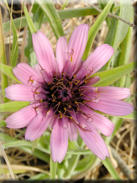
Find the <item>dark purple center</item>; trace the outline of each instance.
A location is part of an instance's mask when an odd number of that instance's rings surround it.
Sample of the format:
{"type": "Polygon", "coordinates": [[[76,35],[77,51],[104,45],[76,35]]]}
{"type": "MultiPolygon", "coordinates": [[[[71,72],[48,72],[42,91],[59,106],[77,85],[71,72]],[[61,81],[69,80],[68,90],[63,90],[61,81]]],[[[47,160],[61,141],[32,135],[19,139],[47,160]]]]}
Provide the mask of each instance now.
{"type": "Polygon", "coordinates": [[[51,109],[52,108],[54,112],[57,117],[62,118],[62,116],[64,116],[68,117],[70,112],[74,112],[73,111],[77,112],[78,108],[78,103],[83,103],[83,99],[81,99],[81,93],[79,89],[80,84],[79,86],[80,81],[74,76],[70,79],[66,74],[62,74],[62,76],[59,76],[57,75],[53,77],[52,81],[49,82],[46,88],[46,91],[50,92],[49,93],[46,101],[44,102],[48,102],[48,106],[47,107],[51,109]]]}

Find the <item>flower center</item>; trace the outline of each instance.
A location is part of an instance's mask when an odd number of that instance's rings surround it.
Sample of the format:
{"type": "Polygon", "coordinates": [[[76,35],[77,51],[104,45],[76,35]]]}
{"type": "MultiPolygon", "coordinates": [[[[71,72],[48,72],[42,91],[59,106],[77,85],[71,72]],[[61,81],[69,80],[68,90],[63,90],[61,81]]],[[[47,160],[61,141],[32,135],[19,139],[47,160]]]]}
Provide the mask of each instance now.
{"type": "Polygon", "coordinates": [[[80,81],[75,78],[77,77],[73,76],[71,79],[64,73],[60,76],[57,75],[53,77],[52,81],[48,83],[48,92],[49,90],[48,99],[48,108],[52,108],[56,117],[57,117],[61,118],[65,116],[67,117],[71,116],[68,114],[74,110],[76,113],[77,109],[77,102],[83,102],[83,101],[80,96],[80,92],[78,89],[78,84],[80,81]]]}
{"type": "Polygon", "coordinates": [[[57,91],[55,93],[57,100],[62,101],[64,102],[69,101],[70,97],[72,97],[71,92],[69,89],[64,89],[60,88],[62,89],[57,89],[57,91]]]}

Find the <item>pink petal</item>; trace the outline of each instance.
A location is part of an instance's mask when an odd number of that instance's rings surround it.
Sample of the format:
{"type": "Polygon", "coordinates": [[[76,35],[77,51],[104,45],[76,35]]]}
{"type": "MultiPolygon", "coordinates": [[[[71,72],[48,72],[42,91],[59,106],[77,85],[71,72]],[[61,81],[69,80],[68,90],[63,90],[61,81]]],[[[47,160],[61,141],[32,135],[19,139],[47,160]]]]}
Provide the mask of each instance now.
{"type": "Polygon", "coordinates": [[[35,64],[33,67],[33,68],[38,74],[42,79],[41,72],[42,69],[39,64],[35,64]]]}
{"type": "Polygon", "coordinates": [[[15,129],[22,128],[26,127],[31,120],[36,116],[36,110],[34,109],[35,105],[30,105],[28,106],[23,108],[11,115],[7,118],[6,118],[5,122],[8,124],[6,126],[9,128],[15,129]]]}
{"type": "Polygon", "coordinates": [[[17,79],[23,83],[24,84],[29,84],[29,82],[28,82],[31,78],[32,77],[37,80],[40,81],[43,79],[41,78],[40,78],[36,71],[31,68],[28,64],[24,63],[19,63],[13,70],[13,72],[17,79]]]}
{"type": "Polygon", "coordinates": [[[71,142],[72,141],[76,141],[78,136],[77,130],[75,125],[73,121],[70,120],[68,123],[68,136],[71,142]]]}
{"type": "Polygon", "coordinates": [[[66,38],[64,37],[60,37],[57,42],[56,49],[56,55],[58,66],[59,71],[61,74],[63,70],[66,63],[67,57],[67,51],[68,51],[66,38]]]}
{"type": "MultiPolygon", "coordinates": [[[[90,130],[90,129],[87,124],[88,123],[86,116],[82,115],[84,114],[78,113],[77,115],[78,123],[80,123],[76,125],[80,126],[83,130],[90,130]]],[[[89,118],[88,118],[89,121],[91,119],[89,118]]]]}
{"type": "Polygon", "coordinates": [[[93,125],[91,123],[90,125],[91,131],[86,131],[82,130],[78,125],[77,128],[81,137],[90,150],[98,157],[103,160],[107,157],[105,156],[109,157],[109,153],[106,145],[104,141],[97,131],[95,130],[93,125]]]}
{"type": "Polygon", "coordinates": [[[102,99],[105,97],[112,99],[121,100],[126,98],[130,96],[130,89],[126,88],[115,87],[111,86],[106,86],[108,87],[99,87],[97,91],[99,92],[99,98],[103,98],[102,99]]]}
{"type": "Polygon", "coordinates": [[[53,75],[52,74],[45,71],[46,70],[42,70],[40,71],[43,78],[47,83],[51,81],[53,77],[53,75]]]}
{"type": "Polygon", "coordinates": [[[113,55],[114,51],[113,47],[112,47],[107,44],[103,44],[103,45],[98,46],[94,51],[93,53],[89,55],[89,56],[85,62],[84,65],[85,66],[91,70],[91,71],[93,70],[92,74],[93,74],[105,65],[111,57],[113,55]]]}
{"type": "MultiPolygon", "coordinates": [[[[115,127],[113,123],[107,118],[100,114],[96,113],[93,114],[95,115],[92,115],[93,122],[92,123],[95,128],[100,131],[103,135],[108,136],[110,136],[112,133],[115,127]]],[[[90,127],[90,122],[89,125],[90,127]]]]}
{"type": "Polygon", "coordinates": [[[37,33],[32,34],[32,38],[34,50],[38,61],[42,68],[46,70],[48,72],[54,71],[55,65],[55,59],[54,55],[53,50],[49,41],[47,38],[42,32],[38,31],[37,33]]]}
{"type": "Polygon", "coordinates": [[[70,54],[73,53],[72,55],[73,59],[72,65],[75,70],[80,67],[80,66],[82,62],[81,60],[87,43],[88,33],[88,25],[84,24],[82,24],[78,26],[77,27],[73,32],[70,38],[68,45],[68,51],[70,54]]]}
{"type": "Polygon", "coordinates": [[[96,77],[92,77],[86,81],[86,82],[83,86],[83,87],[89,85],[87,86],[91,86],[99,81],[100,81],[100,80],[99,76],[94,76],[96,77]]]}
{"type": "Polygon", "coordinates": [[[33,119],[32,120],[29,124],[26,131],[25,135],[25,139],[28,140],[33,141],[40,137],[46,130],[49,124],[52,117],[51,114],[50,110],[49,113],[48,111],[46,115],[45,118],[41,112],[39,112],[37,116],[33,119]]]}
{"type": "Polygon", "coordinates": [[[112,99],[111,100],[109,99],[100,99],[98,103],[91,103],[93,102],[87,103],[91,108],[92,108],[96,110],[98,110],[104,113],[117,116],[122,116],[127,115],[133,112],[133,106],[130,104],[126,102],[122,101],[120,101],[112,99]]]}
{"type": "Polygon", "coordinates": [[[16,85],[12,85],[6,88],[5,91],[6,95],[5,93],[5,97],[11,99],[11,100],[22,101],[29,101],[34,100],[33,94],[34,95],[32,91],[32,87],[30,85],[20,84],[14,84],[16,85]]]}
{"type": "Polygon", "coordinates": [[[51,150],[52,158],[54,162],[58,162],[61,163],[65,156],[67,151],[68,145],[68,129],[63,127],[62,120],[57,119],[54,126],[53,130],[52,130],[50,142],[51,150]]]}

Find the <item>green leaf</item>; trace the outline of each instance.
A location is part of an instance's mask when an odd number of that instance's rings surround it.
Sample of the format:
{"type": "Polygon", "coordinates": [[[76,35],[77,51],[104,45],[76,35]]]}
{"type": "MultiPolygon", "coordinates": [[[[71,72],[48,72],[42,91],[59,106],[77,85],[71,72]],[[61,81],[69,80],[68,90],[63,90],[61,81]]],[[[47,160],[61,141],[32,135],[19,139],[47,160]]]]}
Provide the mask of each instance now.
{"type": "Polygon", "coordinates": [[[35,181],[39,180],[43,180],[48,179],[51,177],[47,174],[43,173],[39,173],[39,174],[33,176],[26,180],[26,181],[29,180],[27,181],[32,180],[37,180],[35,181]]]}
{"type": "MultiPolygon", "coordinates": [[[[5,50],[4,37],[2,24],[2,20],[1,9],[0,12],[0,65],[1,63],[6,64],[6,57],[5,50]]],[[[3,100],[4,102],[8,102],[10,100],[4,97],[5,95],[4,89],[8,86],[8,82],[7,77],[5,74],[1,73],[1,85],[3,100]]]]}
{"type": "MultiPolygon", "coordinates": [[[[80,155],[73,155],[68,161],[68,166],[65,172],[64,176],[66,179],[70,179],[72,174],[74,171],[79,161],[80,155]]],[[[82,148],[83,148],[85,144],[82,138],[78,138],[79,142],[79,147],[82,148]]],[[[76,143],[78,142],[73,142],[69,141],[69,148],[71,143],[71,147],[72,146],[75,148],[72,144],[76,143]]]]}
{"type": "Polygon", "coordinates": [[[1,120],[0,123],[0,127],[2,127],[6,126],[6,124],[4,120],[1,120]]]}
{"type": "Polygon", "coordinates": [[[19,83],[21,83],[14,75],[12,71],[13,67],[0,63],[0,71],[2,72],[9,77],[19,83]]]}
{"type": "Polygon", "coordinates": [[[110,118],[109,119],[114,123],[115,127],[115,128],[112,134],[110,135],[112,136],[106,137],[105,136],[105,141],[107,145],[109,145],[117,132],[123,123],[124,119],[114,116],[110,118]]]}
{"type": "MultiPolygon", "coordinates": [[[[28,29],[27,44],[25,48],[25,55],[28,59],[30,65],[32,66],[36,64],[37,63],[38,63],[33,47],[32,40],[32,35],[30,31],[30,29],[28,29]]],[[[34,25],[38,31],[41,27],[42,21],[43,21],[44,13],[43,11],[37,3],[34,3],[33,6],[32,11],[33,15],[32,18],[34,25]]]]}
{"type": "MultiPolygon", "coordinates": [[[[117,21],[117,22],[115,34],[113,38],[113,41],[111,46],[113,47],[115,51],[124,39],[128,31],[129,25],[128,25],[120,20],[117,21]]],[[[130,22],[131,20],[132,15],[133,17],[132,12],[133,12],[132,9],[131,1],[127,0],[120,0],[120,10],[119,17],[123,18],[125,20],[130,22]]],[[[114,55],[107,64],[107,67],[108,69],[111,62],[113,67],[114,63],[114,55]]]]}
{"type": "Polygon", "coordinates": [[[40,149],[39,151],[39,148],[34,150],[32,153],[32,146],[30,141],[28,145],[28,142],[27,145],[25,144],[27,146],[21,146],[23,145],[21,139],[19,143],[15,138],[9,136],[9,135],[2,133],[0,133],[0,140],[7,143],[6,144],[5,147],[3,143],[3,147],[7,148],[14,147],[14,146],[17,147],[22,150],[36,157],[45,162],[49,162],[49,157],[46,153],[41,151],[40,149]],[[16,144],[17,141],[17,146],[16,144]],[[15,143],[12,143],[13,142],[15,143]]]}
{"type": "MultiPolygon", "coordinates": [[[[113,47],[116,51],[117,48],[123,40],[125,37],[128,31],[129,25],[128,25],[120,20],[118,20],[117,25],[117,30],[116,28],[117,32],[116,30],[113,43],[113,47]]],[[[131,1],[127,0],[122,0],[118,1],[120,2],[120,12],[119,17],[123,18],[125,20],[130,22],[131,20],[132,15],[133,17],[132,12],[132,8],[131,1]]]]}
{"type": "Polygon", "coordinates": [[[24,11],[28,25],[31,32],[31,34],[38,32],[37,31],[36,27],[34,25],[34,23],[33,23],[31,18],[24,4],[24,11]]]}
{"type": "Polygon", "coordinates": [[[84,159],[79,160],[79,161],[75,170],[78,174],[79,171],[79,173],[88,170],[86,169],[90,170],[89,169],[95,161],[97,159],[95,155],[93,154],[89,155],[87,155],[82,158],[84,159]]]}
{"type": "Polygon", "coordinates": [[[110,0],[99,16],[98,18],[90,29],[88,35],[88,39],[85,51],[82,58],[83,60],[87,60],[85,59],[87,58],[91,47],[96,35],[97,35],[98,32],[100,28],[108,13],[113,3],[113,0],[110,0]]]}
{"type": "Polygon", "coordinates": [[[53,162],[52,157],[50,154],[50,180],[55,180],[56,178],[56,172],[57,166],[57,162],[53,162]]]}
{"type": "MultiPolygon", "coordinates": [[[[109,0],[97,0],[97,1],[103,11],[104,8],[107,4],[109,0]]],[[[111,21],[111,19],[107,17],[106,17],[106,21],[109,28],[111,21]]],[[[113,2],[112,8],[111,6],[110,12],[112,13],[114,6],[115,6],[113,2]]]]}
{"type": "Polygon", "coordinates": [[[11,21],[13,36],[13,40],[12,49],[10,57],[10,63],[12,64],[9,64],[13,67],[15,67],[17,63],[18,53],[18,39],[16,29],[12,18],[11,17],[11,21]]]}
{"type": "Polygon", "coordinates": [[[32,150],[33,152],[37,144],[40,139],[40,136],[39,138],[33,141],[32,142],[32,150]]]}
{"type": "Polygon", "coordinates": [[[0,104],[0,112],[15,112],[28,105],[29,105],[29,102],[15,101],[11,102],[9,102],[2,104],[0,104]]]}
{"type": "MultiPolygon", "coordinates": [[[[91,7],[85,7],[85,8],[69,9],[58,11],[57,11],[61,19],[62,20],[71,18],[76,17],[82,17],[90,15],[98,15],[99,13],[98,11],[91,7]]],[[[15,24],[16,29],[25,27],[26,25],[27,27],[27,22],[26,17],[20,17],[22,18],[17,18],[13,20],[14,22],[14,26],[15,24]]],[[[3,29],[5,33],[10,31],[10,21],[9,21],[5,23],[3,23],[3,29]]],[[[42,21],[42,23],[48,22],[48,20],[46,16],[45,15],[42,21]]],[[[31,16],[30,16],[31,18],[33,17],[31,16]]]]}
{"type": "Polygon", "coordinates": [[[112,69],[106,71],[98,72],[92,76],[97,76],[97,75],[99,76],[101,80],[95,84],[94,85],[95,87],[102,86],[106,86],[110,85],[125,75],[132,71],[135,67],[135,62],[131,62],[131,63],[125,65],[112,69]]]}
{"type": "Polygon", "coordinates": [[[28,29],[27,44],[24,51],[25,52],[25,56],[28,58],[29,64],[31,67],[37,63],[38,63],[34,50],[32,42],[32,35],[29,29],[28,29]]]}
{"type": "MultiPolygon", "coordinates": [[[[132,29],[133,28],[129,27],[127,34],[125,38],[121,44],[121,46],[120,44],[121,51],[118,64],[120,65],[118,66],[126,64],[129,62],[131,49],[132,37],[132,29]]],[[[122,78],[119,80],[119,82],[117,86],[122,87],[126,86],[125,85],[126,79],[127,77],[126,76],[122,78]]]]}
{"type": "Polygon", "coordinates": [[[61,8],[62,11],[67,5],[69,1],[70,0],[65,0],[65,1],[62,7],[61,8]]]}
{"type": "Polygon", "coordinates": [[[102,161],[104,165],[110,173],[115,180],[121,180],[119,176],[114,167],[110,161],[108,157],[107,156],[105,160],[102,160],[102,161]]]}
{"type": "Polygon", "coordinates": [[[64,36],[64,33],[62,25],[61,20],[58,13],[53,4],[52,0],[37,0],[37,2],[43,10],[46,15],[47,18],[50,24],[55,35],[57,40],[58,40],[59,37],[64,36]]]}
{"type": "MultiPolygon", "coordinates": [[[[110,45],[112,45],[114,38],[115,33],[116,31],[117,21],[119,21],[115,18],[111,18],[111,22],[108,32],[107,36],[105,40],[105,44],[106,43],[110,45]]],[[[119,13],[119,9],[118,9],[115,14],[116,15],[120,14],[119,13]]]]}
{"type": "Polygon", "coordinates": [[[42,20],[43,22],[44,13],[40,6],[36,3],[34,2],[32,10],[33,15],[32,18],[34,24],[37,30],[39,30],[41,28],[42,20]]]}
{"type": "Polygon", "coordinates": [[[16,30],[12,16],[10,9],[8,5],[7,0],[4,0],[5,3],[10,15],[11,27],[12,27],[13,39],[12,48],[10,58],[10,65],[14,67],[15,67],[17,63],[18,53],[18,39],[16,30]]]}
{"type": "MultiPolygon", "coordinates": [[[[33,147],[32,142],[23,140],[14,140],[14,141],[3,144],[4,149],[6,149],[12,147],[24,147],[22,146],[27,147],[31,147],[31,151],[33,152],[36,150],[32,151],[32,145],[33,147]]],[[[37,149],[45,153],[50,154],[50,152],[46,150],[46,149],[42,147],[38,144],[37,144],[35,148],[36,149],[37,149]]]]}

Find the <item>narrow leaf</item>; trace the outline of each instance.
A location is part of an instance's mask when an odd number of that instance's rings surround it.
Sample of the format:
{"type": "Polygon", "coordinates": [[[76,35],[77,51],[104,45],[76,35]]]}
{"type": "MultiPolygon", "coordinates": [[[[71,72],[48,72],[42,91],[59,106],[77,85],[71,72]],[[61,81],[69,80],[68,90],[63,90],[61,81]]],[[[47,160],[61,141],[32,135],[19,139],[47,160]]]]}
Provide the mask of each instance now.
{"type": "Polygon", "coordinates": [[[11,21],[13,36],[12,51],[11,50],[10,63],[12,64],[9,64],[13,67],[15,67],[17,63],[18,53],[18,39],[16,29],[12,18],[11,17],[11,21]]]}
{"type": "Polygon", "coordinates": [[[17,147],[22,150],[32,155],[45,162],[49,162],[49,157],[46,153],[41,151],[42,150],[38,148],[33,151],[35,152],[32,152],[32,147],[31,142],[27,142],[26,140],[24,144],[24,141],[20,140],[16,140],[16,139],[6,134],[2,133],[0,133],[0,140],[4,142],[7,142],[6,145],[4,143],[3,147],[6,148],[13,147],[17,147]]]}
{"type": "Polygon", "coordinates": [[[94,85],[95,87],[100,86],[106,86],[110,85],[119,79],[133,70],[135,66],[135,62],[131,62],[131,63],[125,65],[112,69],[106,71],[98,72],[97,73],[92,76],[94,76],[98,75],[99,76],[101,80],[95,84],[94,85]]]}
{"type": "MultiPolygon", "coordinates": [[[[115,34],[113,38],[113,41],[111,46],[113,47],[115,51],[116,51],[116,50],[125,37],[128,31],[129,25],[128,25],[120,20],[117,21],[117,22],[115,34]]],[[[131,1],[127,0],[120,0],[120,10],[119,17],[123,18],[125,20],[130,22],[131,20],[132,15],[133,17],[132,12],[132,8],[131,1]]],[[[107,64],[107,67],[108,69],[111,62],[113,67],[114,63],[114,55],[107,64]]]]}
{"type": "MultiPolygon", "coordinates": [[[[85,8],[69,9],[57,11],[59,15],[61,20],[77,17],[82,17],[90,15],[98,15],[99,13],[98,11],[91,7],[83,7],[85,8]]],[[[20,17],[22,18],[17,18],[13,20],[14,22],[14,26],[15,24],[16,29],[21,28],[22,28],[28,25],[27,22],[27,21],[26,17],[20,17]]],[[[4,32],[9,32],[10,30],[10,21],[9,21],[5,23],[3,23],[3,28],[4,32]]],[[[48,22],[48,20],[46,16],[47,15],[45,15],[42,21],[42,23],[48,22]]],[[[32,16],[29,17],[32,18],[32,16]]]]}
{"type": "Polygon", "coordinates": [[[9,12],[10,16],[11,25],[12,29],[13,37],[12,49],[10,57],[10,65],[14,67],[15,67],[17,63],[18,53],[18,39],[16,30],[12,16],[10,9],[8,5],[7,0],[4,0],[5,3],[9,12]]]}
{"type": "Polygon", "coordinates": [[[36,27],[34,25],[34,23],[33,23],[31,18],[24,4],[24,12],[26,17],[27,23],[31,32],[31,34],[38,32],[37,31],[36,27]]]}
{"type": "Polygon", "coordinates": [[[0,112],[15,112],[28,105],[29,105],[29,102],[15,101],[11,102],[9,102],[2,104],[0,104],[0,112]]]}
{"type": "MultiPolygon", "coordinates": [[[[32,39],[32,35],[30,31],[30,29],[28,29],[27,44],[25,48],[25,55],[28,59],[30,65],[32,66],[37,63],[37,59],[33,48],[32,39]]],[[[34,25],[38,31],[41,27],[42,21],[43,21],[44,13],[43,11],[37,3],[34,3],[33,6],[32,11],[33,15],[32,18],[34,25]]]]}
{"type": "MultiPolygon", "coordinates": [[[[128,31],[129,25],[128,25],[120,20],[118,20],[117,26],[117,30],[115,34],[113,43],[113,47],[116,51],[117,48],[125,37],[128,31]]],[[[132,8],[131,1],[127,0],[120,0],[120,12],[119,16],[125,20],[130,22],[131,20],[131,16],[133,16],[132,13],[132,8]]]]}
{"type": "Polygon", "coordinates": [[[12,71],[13,67],[0,63],[0,71],[2,72],[9,77],[19,83],[21,83],[14,75],[12,71]]]}
{"type": "Polygon", "coordinates": [[[5,127],[6,125],[5,121],[3,120],[1,120],[0,123],[0,127],[5,127]]]}
{"type": "Polygon", "coordinates": [[[102,13],[101,13],[96,21],[90,29],[88,35],[88,39],[85,51],[83,55],[83,58],[81,59],[86,60],[87,57],[91,48],[93,42],[95,38],[95,37],[97,34],[101,26],[107,15],[110,10],[111,7],[113,3],[113,0],[110,0],[106,6],[103,10],[102,13]]]}
{"type": "MultiPolygon", "coordinates": [[[[2,24],[2,20],[1,9],[0,12],[0,65],[1,63],[6,64],[6,59],[5,50],[4,37],[2,24]]],[[[4,97],[5,95],[4,89],[8,86],[7,76],[3,73],[1,73],[1,86],[3,98],[4,103],[5,102],[10,101],[8,99],[4,97]]]]}
{"type": "Polygon", "coordinates": [[[35,181],[39,180],[43,180],[48,179],[51,177],[47,174],[43,173],[38,173],[40,174],[37,174],[33,176],[26,180],[37,180],[35,181]]]}
{"type": "Polygon", "coordinates": [[[105,160],[102,160],[102,161],[104,165],[110,173],[115,180],[121,180],[113,165],[111,163],[108,157],[107,156],[105,160]]]}
{"type": "Polygon", "coordinates": [[[32,19],[35,26],[38,31],[41,27],[42,21],[43,21],[44,13],[40,6],[36,3],[33,4],[32,12],[33,14],[32,19]]]}
{"type": "Polygon", "coordinates": [[[57,166],[57,162],[53,162],[52,157],[50,154],[50,178],[51,180],[55,180],[56,178],[56,172],[57,166]]]}
{"type": "Polygon", "coordinates": [[[46,15],[47,18],[50,24],[55,35],[57,40],[58,40],[59,37],[64,36],[64,33],[62,25],[61,20],[58,13],[53,4],[52,0],[37,0],[37,2],[43,10],[46,15]]]}
{"type": "Polygon", "coordinates": [[[87,155],[84,157],[82,158],[84,159],[79,160],[79,161],[75,170],[77,172],[81,172],[86,170],[90,168],[95,161],[96,160],[96,156],[93,154],[91,155],[87,155]]]}
{"type": "MultiPolygon", "coordinates": [[[[79,161],[80,155],[74,155],[69,159],[68,160],[68,166],[66,171],[65,172],[64,176],[66,179],[70,179],[72,174],[74,171],[79,161]]],[[[80,141],[79,146],[81,148],[83,148],[85,145],[84,141],[80,138],[79,139],[79,143],[80,141]]],[[[69,143],[71,143],[71,144],[75,142],[71,142],[69,140],[69,143]]]]}
{"type": "MultiPolygon", "coordinates": [[[[125,38],[121,44],[121,47],[120,45],[121,51],[119,60],[118,64],[119,62],[119,66],[122,65],[127,64],[129,62],[131,49],[132,37],[132,28],[130,27],[129,26],[127,34],[125,38]]],[[[120,87],[124,87],[125,85],[126,80],[127,76],[125,76],[119,80],[119,85],[120,87]]],[[[133,20],[133,16],[132,17],[131,19],[133,20]]],[[[133,13],[131,14],[133,15],[133,13]]],[[[130,77],[129,75],[128,77],[130,77]]]]}

